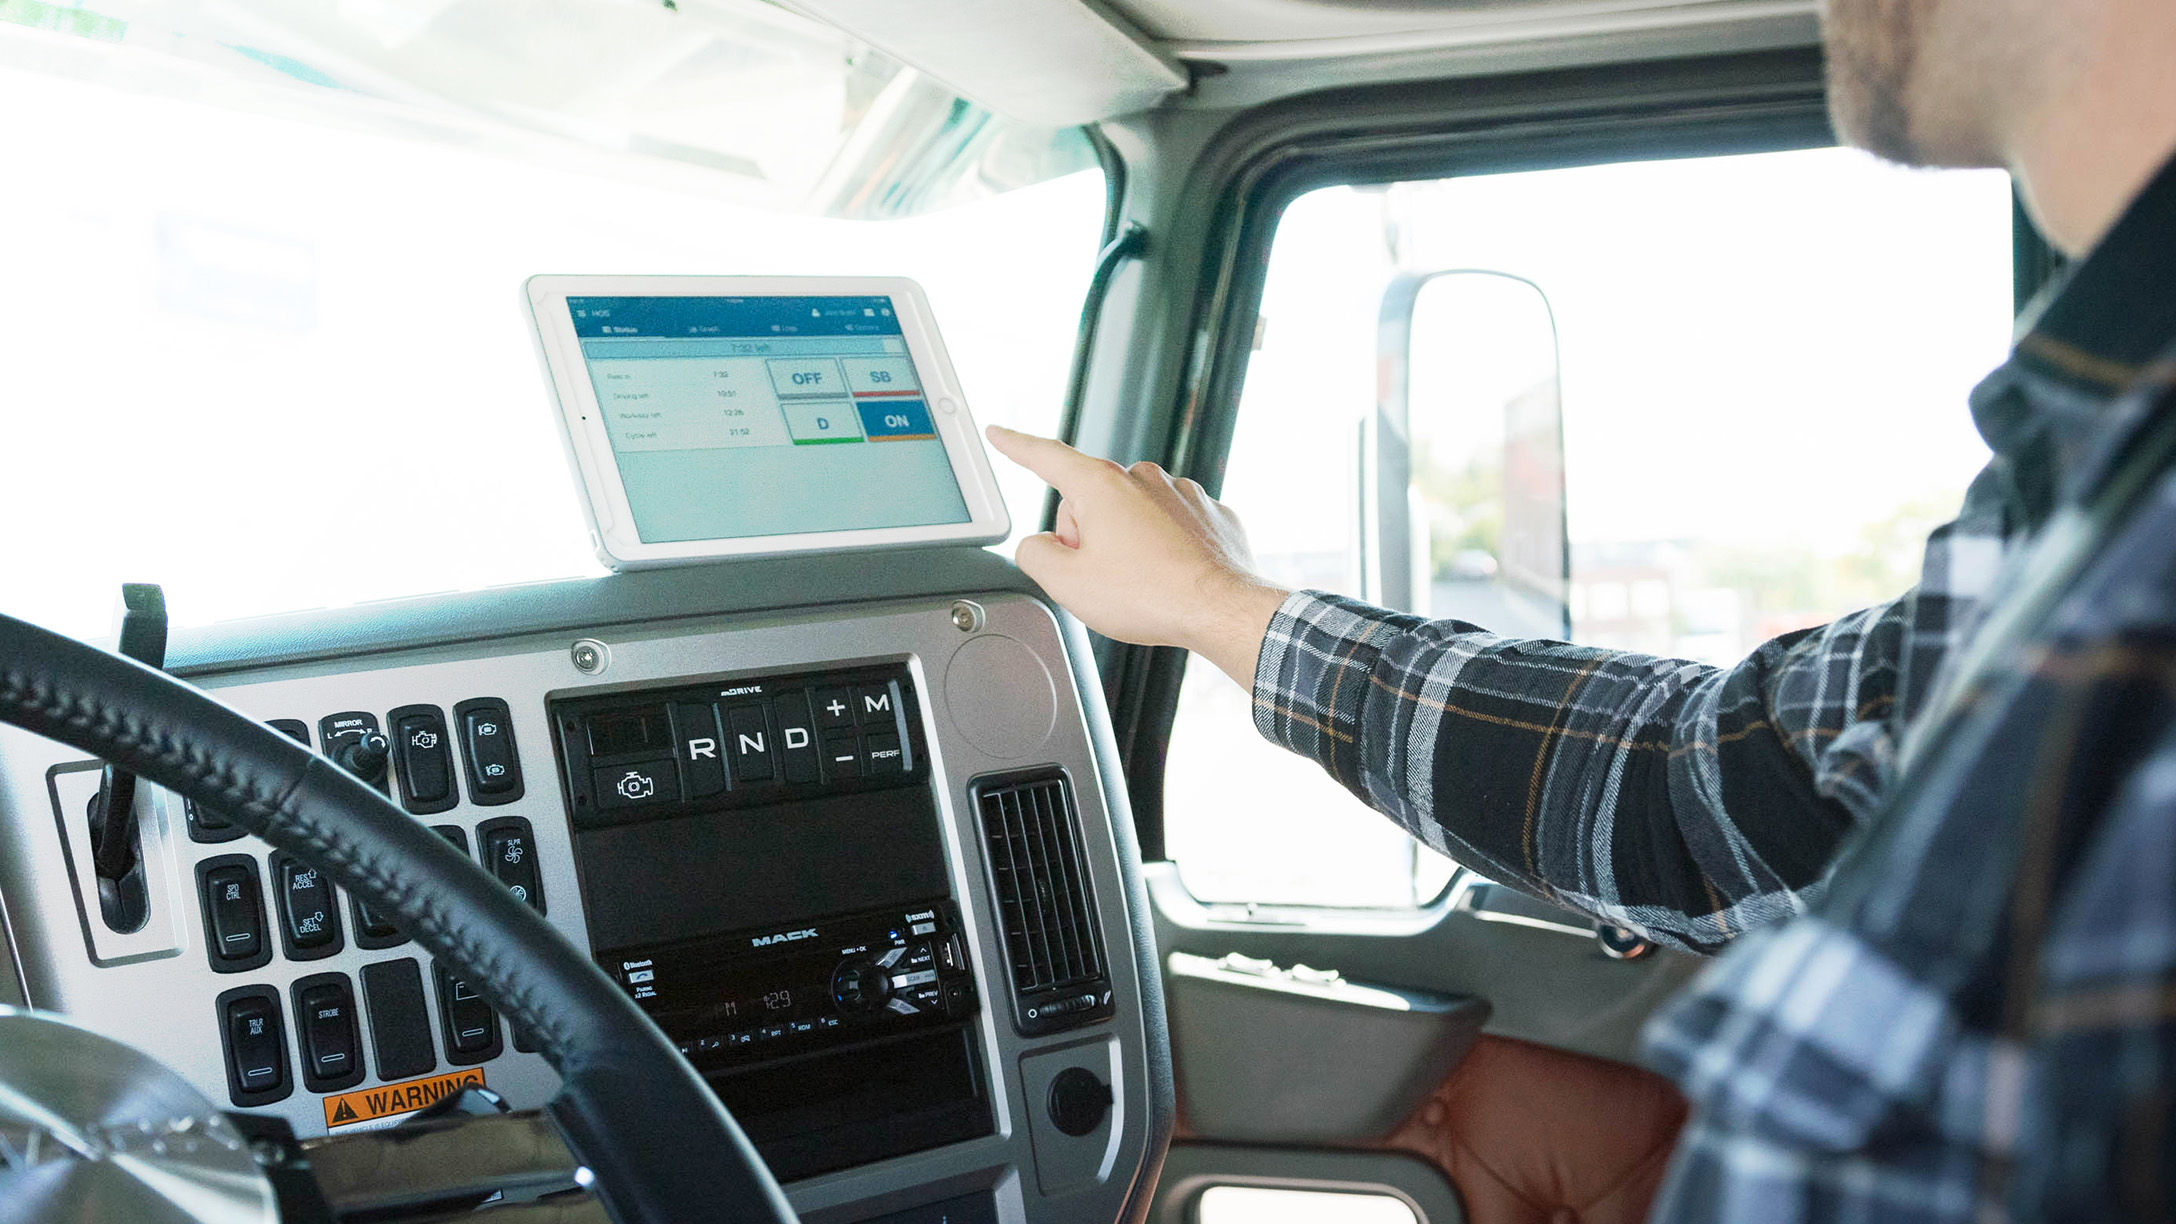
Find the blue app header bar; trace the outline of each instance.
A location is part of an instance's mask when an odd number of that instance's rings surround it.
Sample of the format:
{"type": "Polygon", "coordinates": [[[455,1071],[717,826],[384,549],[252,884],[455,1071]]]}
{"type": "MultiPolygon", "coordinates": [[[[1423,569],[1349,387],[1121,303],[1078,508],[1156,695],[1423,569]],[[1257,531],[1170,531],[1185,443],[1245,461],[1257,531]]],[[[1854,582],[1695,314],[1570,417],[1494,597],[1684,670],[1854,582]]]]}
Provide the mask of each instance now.
{"type": "Polygon", "coordinates": [[[902,334],[889,296],[845,297],[569,297],[566,303],[579,338],[669,338],[707,337],[896,335],[902,334]]]}

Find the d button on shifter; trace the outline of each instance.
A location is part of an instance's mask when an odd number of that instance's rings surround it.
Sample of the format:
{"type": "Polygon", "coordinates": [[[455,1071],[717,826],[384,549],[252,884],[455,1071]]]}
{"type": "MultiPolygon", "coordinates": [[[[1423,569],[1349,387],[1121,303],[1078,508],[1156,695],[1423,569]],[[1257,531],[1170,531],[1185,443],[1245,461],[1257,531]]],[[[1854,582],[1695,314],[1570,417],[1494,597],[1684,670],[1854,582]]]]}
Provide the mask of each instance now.
{"type": "Polygon", "coordinates": [[[781,695],[774,701],[774,709],[779,731],[784,780],[790,783],[811,783],[819,780],[819,753],[815,738],[815,728],[807,695],[799,690],[781,695]]]}

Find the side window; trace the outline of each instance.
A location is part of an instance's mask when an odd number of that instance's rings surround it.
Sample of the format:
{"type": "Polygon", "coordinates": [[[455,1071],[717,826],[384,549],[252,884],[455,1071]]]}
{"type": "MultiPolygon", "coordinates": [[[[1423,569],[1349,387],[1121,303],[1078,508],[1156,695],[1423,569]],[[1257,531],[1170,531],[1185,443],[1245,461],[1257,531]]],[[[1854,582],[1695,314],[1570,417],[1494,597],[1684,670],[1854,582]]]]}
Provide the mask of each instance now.
{"type": "MultiPolygon", "coordinates": [[[[1282,584],[1348,594],[1433,617],[1455,617],[1507,635],[1571,640],[1716,663],[1734,662],[1764,640],[1897,595],[1916,580],[1919,546],[1988,457],[1965,408],[1970,386],[2002,360],[2011,329],[2010,184],[2000,172],[1930,174],[1892,168],[1851,150],[1824,149],[1587,167],[1315,191],[1288,206],[1272,248],[1257,350],[1248,370],[1222,496],[1242,515],[1261,568],[1282,584]],[[1378,401],[1404,403],[1402,423],[1379,411],[1378,401]]],[[[1271,745],[1253,728],[1250,695],[1199,660],[1189,663],[1170,747],[1165,794],[1167,848],[1202,901],[1352,907],[1412,907],[1434,898],[1457,870],[1303,761],[1271,745]]]]}

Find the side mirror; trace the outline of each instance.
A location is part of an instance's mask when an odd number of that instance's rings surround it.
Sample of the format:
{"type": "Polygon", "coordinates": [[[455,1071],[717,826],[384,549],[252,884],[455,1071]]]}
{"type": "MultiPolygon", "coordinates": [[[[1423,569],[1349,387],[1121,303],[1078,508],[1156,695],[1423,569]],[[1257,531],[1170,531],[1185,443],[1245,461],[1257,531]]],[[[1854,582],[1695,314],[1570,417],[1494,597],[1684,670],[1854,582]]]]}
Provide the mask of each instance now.
{"type": "Polygon", "coordinates": [[[1427,616],[1458,618],[1510,636],[1563,637],[1569,634],[1569,569],[1557,335],[1553,311],[1542,289],[1523,278],[1483,269],[1400,273],[1386,289],[1378,317],[1378,403],[1366,426],[1362,454],[1363,587],[1374,603],[1427,616]]]}

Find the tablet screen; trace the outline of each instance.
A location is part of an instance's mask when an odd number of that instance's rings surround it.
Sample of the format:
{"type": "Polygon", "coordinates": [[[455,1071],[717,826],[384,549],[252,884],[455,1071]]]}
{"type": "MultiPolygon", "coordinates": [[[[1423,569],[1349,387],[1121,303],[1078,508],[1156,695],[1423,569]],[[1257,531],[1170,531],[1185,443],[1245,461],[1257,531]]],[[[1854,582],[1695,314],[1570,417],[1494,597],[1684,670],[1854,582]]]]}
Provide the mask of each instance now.
{"type": "Polygon", "coordinates": [[[673,297],[568,297],[567,304],[640,541],[658,543],[962,523],[971,516],[937,430],[889,296],[673,297]]]}

